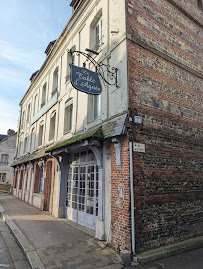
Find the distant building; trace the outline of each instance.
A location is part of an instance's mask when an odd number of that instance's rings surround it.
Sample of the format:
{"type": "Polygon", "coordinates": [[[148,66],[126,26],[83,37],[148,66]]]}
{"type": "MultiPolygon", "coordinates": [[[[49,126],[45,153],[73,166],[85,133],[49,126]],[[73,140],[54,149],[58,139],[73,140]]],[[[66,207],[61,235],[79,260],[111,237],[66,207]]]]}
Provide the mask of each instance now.
{"type": "Polygon", "coordinates": [[[202,134],[203,120],[202,101],[203,79],[203,19],[200,1],[192,0],[74,0],[70,3],[73,8],[73,14],[57,40],[50,42],[45,52],[46,58],[41,68],[31,76],[31,83],[20,103],[21,112],[18,132],[16,157],[12,165],[15,169],[13,184],[13,195],[57,217],[64,217],[95,231],[95,237],[105,240],[118,250],[131,249],[137,253],[203,235],[203,206],[202,153],[203,138],[202,134]],[[115,82],[115,77],[109,72],[105,82],[101,78],[102,92],[97,95],[87,94],[76,89],[76,86],[94,88],[91,84],[95,81],[90,74],[90,70],[101,72],[101,63],[103,63],[103,78],[109,70],[114,71],[118,69],[117,86],[115,82]],[[70,50],[84,52],[78,56],[75,52],[71,58],[70,50]],[[83,70],[74,73],[70,70],[79,67],[83,70]],[[90,58],[83,57],[87,47],[90,58]],[[99,63],[95,69],[94,61],[99,63]]]}
{"type": "MultiPolygon", "coordinates": [[[[12,176],[13,174],[11,164],[13,161],[15,155],[16,141],[17,133],[13,130],[9,129],[7,132],[7,135],[3,135],[3,137],[5,138],[0,141],[0,183],[4,182],[7,183],[12,183],[12,176]]],[[[2,135],[0,135],[0,139],[2,136],[2,135]]]]}

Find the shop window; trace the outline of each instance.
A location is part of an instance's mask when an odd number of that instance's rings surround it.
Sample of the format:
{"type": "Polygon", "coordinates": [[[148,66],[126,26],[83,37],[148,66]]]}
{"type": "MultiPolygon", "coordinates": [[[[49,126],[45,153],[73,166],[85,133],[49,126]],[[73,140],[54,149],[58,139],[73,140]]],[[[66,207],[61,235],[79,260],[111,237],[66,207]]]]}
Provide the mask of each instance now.
{"type": "Polygon", "coordinates": [[[6,180],[6,173],[0,173],[0,182],[5,182],[6,180]]]}
{"type": "Polygon", "coordinates": [[[52,97],[58,90],[58,85],[59,75],[58,68],[56,68],[55,72],[54,70],[53,80],[53,84],[52,97]]]}
{"type": "Polygon", "coordinates": [[[100,104],[100,95],[93,95],[89,94],[88,97],[88,120],[89,122],[94,120],[100,117],[100,109],[101,111],[100,104]]]}
{"type": "Polygon", "coordinates": [[[36,193],[44,193],[44,185],[45,181],[43,177],[43,164],[42,162],[38,162],[40,163],[36,164],[36,174],[35,178],[34,191],[36,193]]]}
{"type": "Polygon", "coordinates": [[[53,112],[52,113],[50,119],[50,127],[49,136],[49,140],[53,139],[55,135],[55,131],[56,119],[56,111],[55,111],[53,112]]]}
{"type": "Polygon", "coordinates": [[[68,100],[65,104],[64,123],[64,133],[69,132],[72,130],[72,126],[73,112],[73,99],[68,100]]]}
{"type": "Polygon", "coordinates": [[[43,141],[43,136],[44,126],[44,122],[41,122],[39,128],[38,142],[38,146],[41,146],[43,141]]]}
{"type": "Polygon", "coordinates": [[[19,185],[19,189],[22,189],[23,177],[23,173],[24,175],[23,170],[25,169],[21,169],[20,174],[20,180],[19,185]]]}
{"type": "Polygon", "coordinates": [[[43,107],[45,105],[46,101],[46,97],[47,87],[46,83],[45,83],[42,90],[42,98],[41,107],[43,107]]]}
{"type": "Polygon", "coordinates": [[[8,164],[8,159],[9,155],[7,154],[2,154],[1,157],[1,162],[6,165],[8,164]]]}

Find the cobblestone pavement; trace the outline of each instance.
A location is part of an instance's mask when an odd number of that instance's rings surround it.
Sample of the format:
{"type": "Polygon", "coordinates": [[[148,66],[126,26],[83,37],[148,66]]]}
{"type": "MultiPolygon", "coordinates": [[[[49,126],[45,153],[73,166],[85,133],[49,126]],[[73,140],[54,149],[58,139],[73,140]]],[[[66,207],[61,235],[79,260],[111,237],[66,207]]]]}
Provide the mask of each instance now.
{"type": "Polygon", "coordinates": [[[0,219],[0,267],[4,268],[15,269],[29,269],[30,267],[22,252],[20,248],[17,244],[9,230],[5,223],[3,221],[1,216],[0,219]]]}
{"type": "Polygon", "coordinates": [[[36,208],[18,199],[11,195],[0,195],[0,203],[3,207],[8,215],[25,236],[37,252],[40,258],[47,269],[67,268],[70,269],[90,269],[94,268],[117,269],[123,268],[119,263],[119,257],[111,248],[107,247],[101,242],[88,234],[69,225],[68,222],[60,221],[49,215],[42,212],[36,208]]]}
{"type": "Polygon", "coordinates": [[[103,247],[99,244],[97,240],[93,239],[89,239],[84,241],[79,241],[50,247],[36,250],[38,253],[46,268],[49,269],[53,268],[86,269],[96,268],[103,267],[111,265],[115,263],[114,268],[119,268],[123,267],[119,263],[118,256],[109,248],[103,247]]]}

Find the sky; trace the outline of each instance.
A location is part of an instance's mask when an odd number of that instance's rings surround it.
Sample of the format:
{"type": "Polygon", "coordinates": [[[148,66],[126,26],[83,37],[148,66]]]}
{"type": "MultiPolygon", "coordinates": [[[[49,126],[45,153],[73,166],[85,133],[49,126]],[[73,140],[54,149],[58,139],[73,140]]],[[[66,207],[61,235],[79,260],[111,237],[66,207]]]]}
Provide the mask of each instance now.
{"type": "Polygon", "coordinates": [[[30,78],[32,74],[40,68],[46,58],[46,54],[44,52],[50,41],[57,39],[65,26],[71,15],[72,11],[70,4],[71,0],[0,0],[0,84],[0,134],[6,134],[8,129],[13,129],[17,132],[17,127],[19,116],[19,104],[30,84],[30,78]]]}

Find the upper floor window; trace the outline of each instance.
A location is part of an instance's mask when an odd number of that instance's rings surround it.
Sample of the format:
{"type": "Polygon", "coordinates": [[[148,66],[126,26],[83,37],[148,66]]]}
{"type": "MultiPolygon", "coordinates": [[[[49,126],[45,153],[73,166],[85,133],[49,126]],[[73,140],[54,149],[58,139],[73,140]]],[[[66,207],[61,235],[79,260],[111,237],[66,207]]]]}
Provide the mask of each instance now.
{"type": "Polygon", "coordinates": [[[35,138],[36,140],[35,128],[33,128],[31,132],[30,147],[30,151],[33,152],[31,151],[35,149],[35,138]]]}
{"type": "Polygon", "coordinates": [[[24,148],[23,153],[26,153],[27,151],[27,147],[28,137],[26,135],[24,142],[24,148]]]}
{"type": "Polygon", "coordinates": [[[1,157],[1,161],[2,163],[7,165],[8,163],[8,159],[9,155],[7,154],[2,154],[1,157]]]}
{"type": "Polygon", "coordinates": [[[44,122],[43,120],[40,124],[39,129],[38,142],[38,146],[41,146],[43,142],[43,138],[44,128],[44,122]]]}
{"type": "Polygon", "coordinates": [[[54,71],[53,80],[53,84],[52,97],[58,90],[58,85],[59,75],[58,68],[54,71]]]}
{"type": "Polygon", "coordinates": [[[64,122],[64,133],[69,132],[72,130],[72,126],[73,110],[73,99],[68,100],[65,104],[64,122]]]}
{"type": "Polygon", "coordinates": [[[25,124],[25,111],[23,111],[21,125],[24,126],[25,124]]]}
{"type": "Polygon", "coordinates": [[[102,19],[100,18],[97,22],[93,30],[93,50],[97,51],[101,46],[102,44],[102,19]]]}
{"type": "Polygon", "coordinates": [[[93,95],[89,94],[88,97],[88,121],[92,121],[100,117],[100,112],[101,108],[100,103],[100,95],[93,95]]]}
{"type": "Polygon", "coordinates": [[[36,93],[34,100],[33,114],[33,116],[37,113],[38,107],[38,101],[37,103],[38,99],[38,95],[36,93]]]}
{"type": "Polygon", "coordinates": [[[50,129],[49,136],[49,140],[53,139],[55,135],[55,131],[56,119],[56,111],[55,111],[53,112],[52,113],[50,119],[50,129]]]}
{"type": "MultiPolygon", "coordinates": [[[[69,79],[70,81],[70,64],[75,64],[75,54],[72,54],[72,56],[69,52],[67,55],[67,66],[66,79],[66,83],[69,79]]],[[[72,53],[73,52],[77,49],[76,48],[74,45],[71,49],[72,53]]]]}
{"type": "Polygon", "coordinates": [[[30,119],[30,115],[31,105],[29,103],[27,113],[27,123],[29,123],[30,119]]]}
{"type": "Polygon", "coordinates": [[[42,98],[41,107],[43,107],[45,105],[46,101],[46,96],[47,88],[47,84],[45,83],[42,90],[42,98]]]}
{"type": "Polygon", "coordinates": [[[203,4],[202,0],[197,0],[198,7],[203,11],[203,4]]]}

